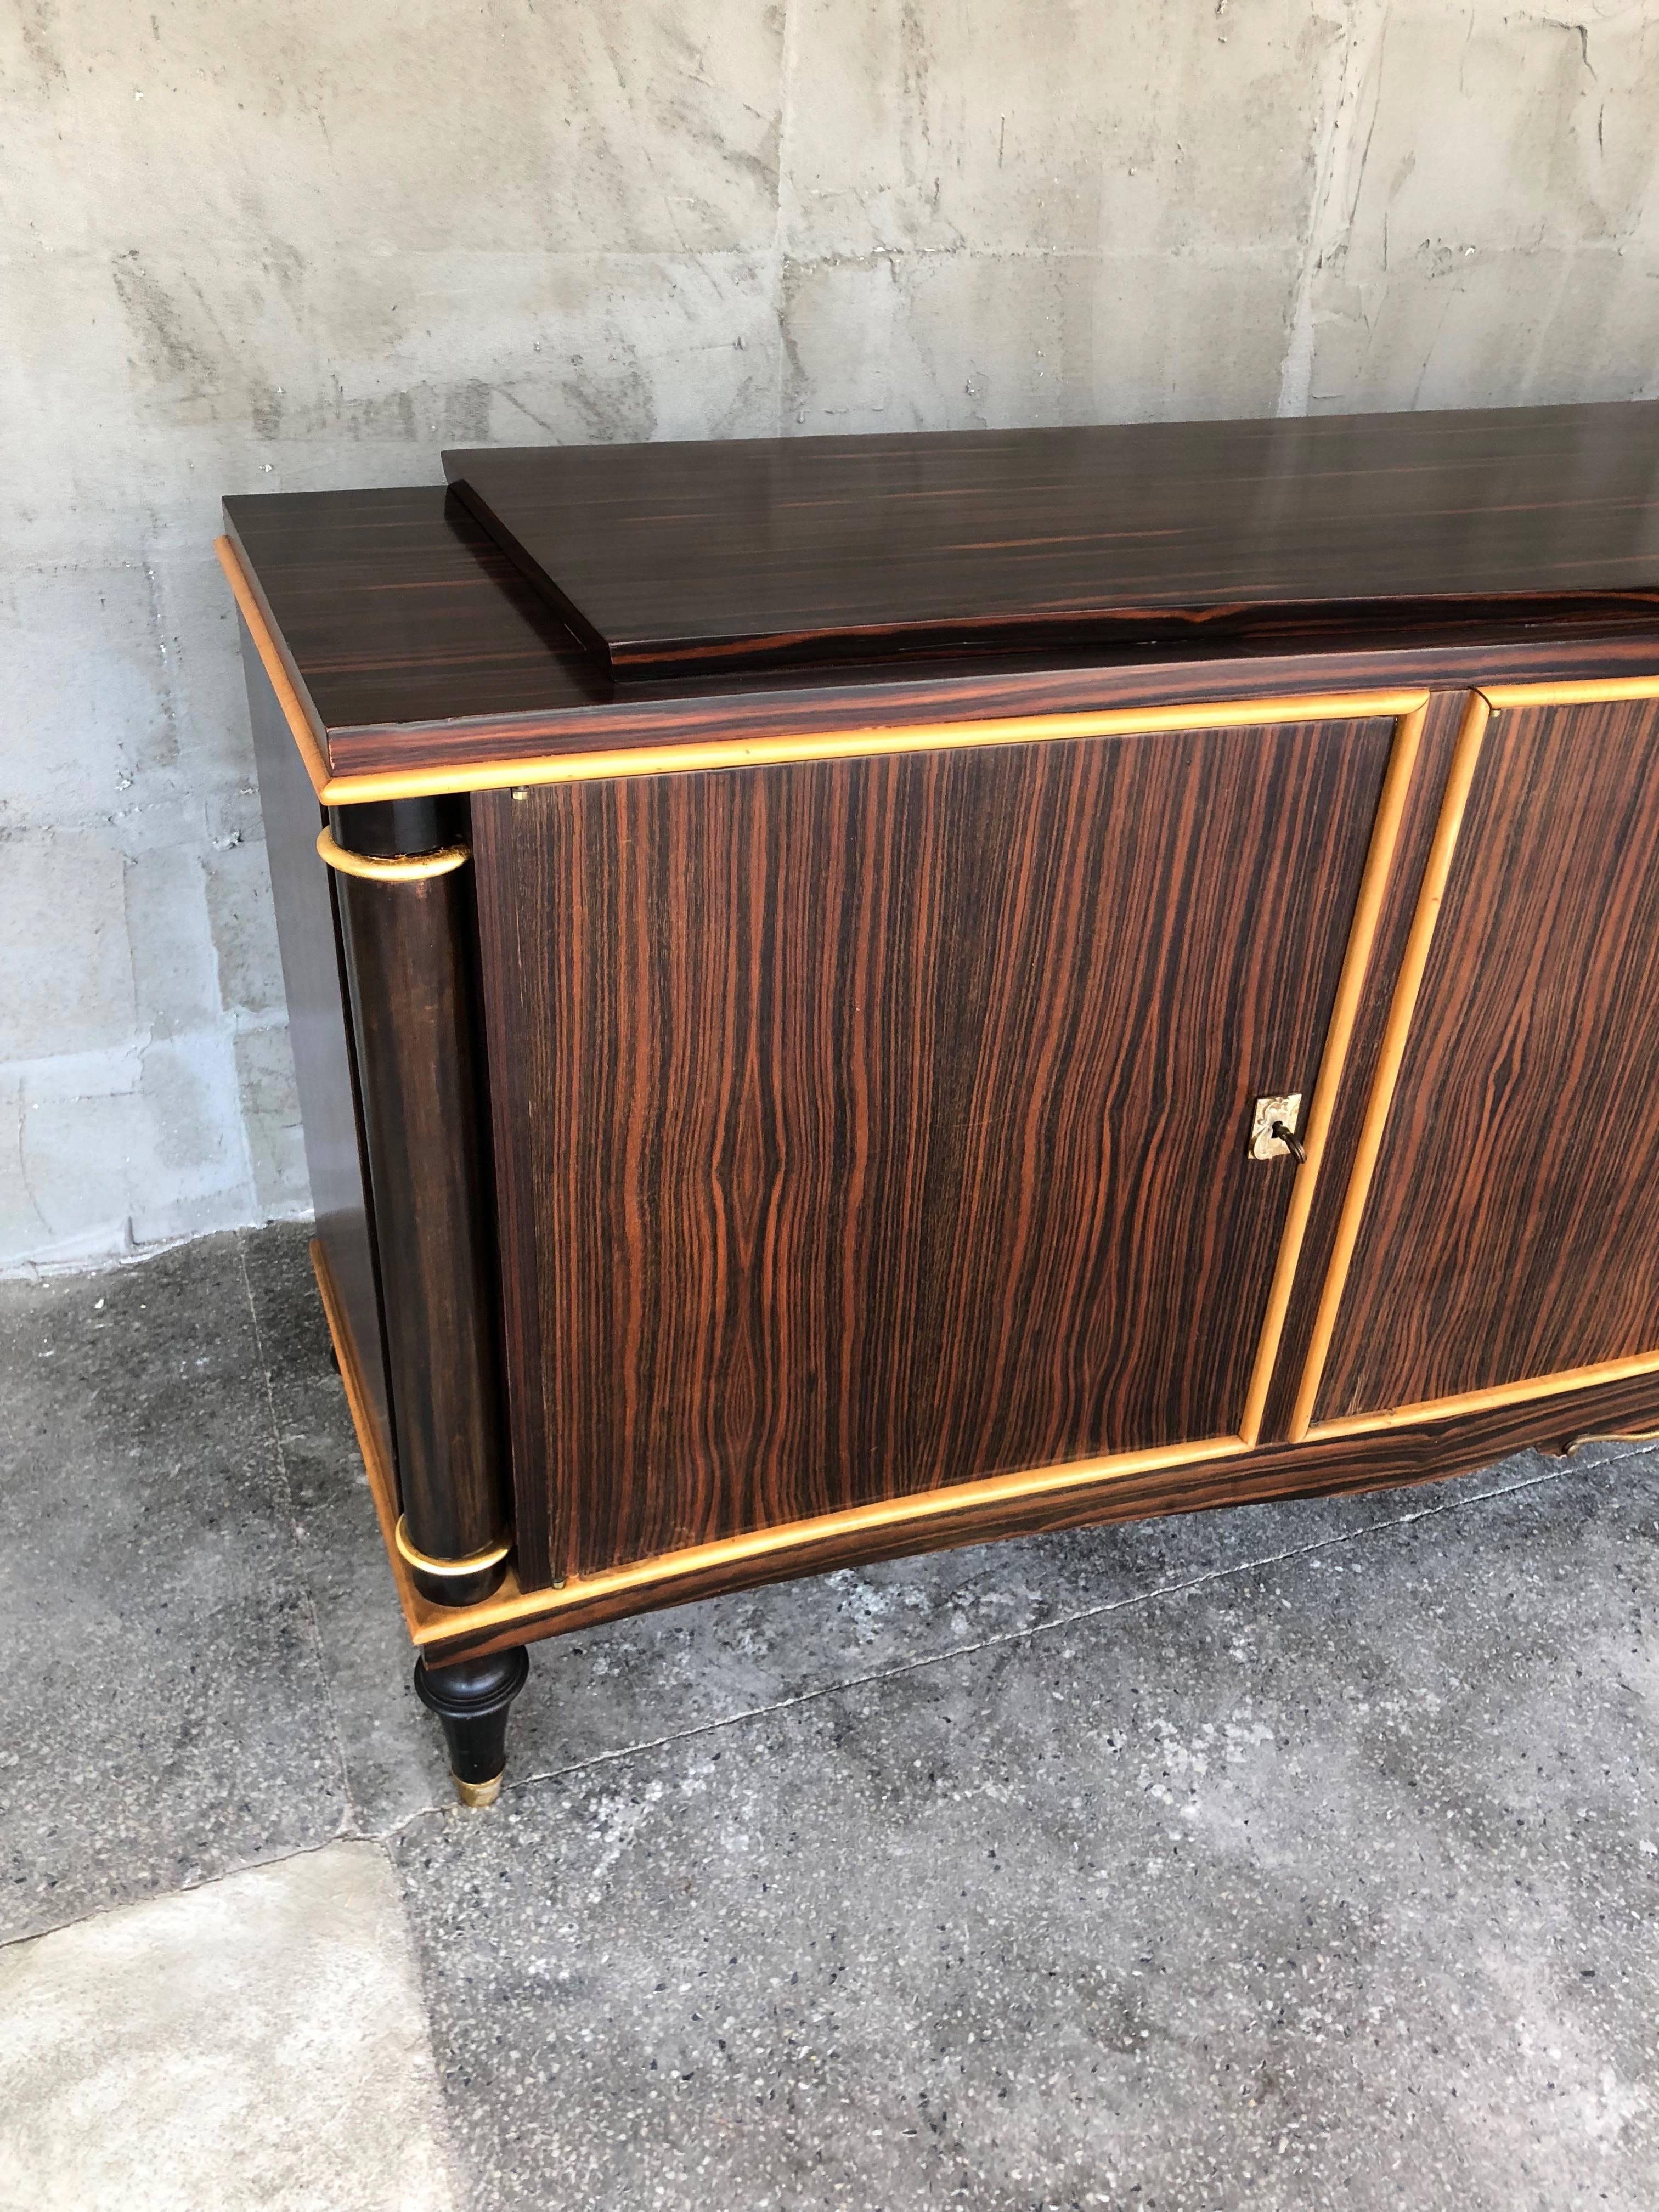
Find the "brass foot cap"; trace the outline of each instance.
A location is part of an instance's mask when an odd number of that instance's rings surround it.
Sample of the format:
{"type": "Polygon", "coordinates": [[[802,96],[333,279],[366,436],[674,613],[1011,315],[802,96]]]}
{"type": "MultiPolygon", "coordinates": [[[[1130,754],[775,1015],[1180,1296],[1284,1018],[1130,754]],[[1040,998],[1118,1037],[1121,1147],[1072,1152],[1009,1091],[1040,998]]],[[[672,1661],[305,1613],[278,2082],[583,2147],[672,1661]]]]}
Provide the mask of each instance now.
{"type": "Polygon", "coordinates": [[[470,1783],[451,1775],[459,1798],[464,1805],[475,1809],[483,1809],[495,1803],[501,1792],[502,1775],[498,1775],[481,1783],[470,1783]]]}

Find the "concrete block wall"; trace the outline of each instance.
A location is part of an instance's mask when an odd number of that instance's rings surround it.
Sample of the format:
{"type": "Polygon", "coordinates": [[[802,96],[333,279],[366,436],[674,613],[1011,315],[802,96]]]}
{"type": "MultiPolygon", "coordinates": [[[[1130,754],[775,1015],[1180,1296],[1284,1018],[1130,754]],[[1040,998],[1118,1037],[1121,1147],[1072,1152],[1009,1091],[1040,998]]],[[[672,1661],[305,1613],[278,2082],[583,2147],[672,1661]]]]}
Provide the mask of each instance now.
{"type": "Polygon", "coordinates": [[[232,617],[210,549],[222,492],[435,480],[444,442],[590,441],[1437,406],[1659,395],[1659,211],[1654,195],[1659,0],[1599,0],[1560,20],[1477,0],[293,0],[274,10],[237,0],[0,0],[0,190],[9,325],[0,374],[7,528],[0,543],[0,1267],[67,1263],[306,1207],[307,1202],[232,617]]]}

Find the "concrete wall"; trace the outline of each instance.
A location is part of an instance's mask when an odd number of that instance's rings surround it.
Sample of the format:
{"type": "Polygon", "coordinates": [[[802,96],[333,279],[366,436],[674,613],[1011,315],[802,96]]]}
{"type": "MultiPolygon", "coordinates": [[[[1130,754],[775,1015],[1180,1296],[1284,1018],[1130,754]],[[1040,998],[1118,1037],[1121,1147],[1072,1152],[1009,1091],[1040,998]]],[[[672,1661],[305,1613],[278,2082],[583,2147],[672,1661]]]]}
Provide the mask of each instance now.
{"type": "Polygon", "coordinates": [[[434,480],[441,442],[622,440],[1659,395],[1659,215],[1650,187],[1659,100],[1659,0],[1547,15],[1374,0],[0,0],[0,185],[9,327],[0,366],[6,492],[0,793],[0,1263],[69,1261],[301,1208],[307,1202],[232,618],[210,547],[222,492],[434,480]]]}

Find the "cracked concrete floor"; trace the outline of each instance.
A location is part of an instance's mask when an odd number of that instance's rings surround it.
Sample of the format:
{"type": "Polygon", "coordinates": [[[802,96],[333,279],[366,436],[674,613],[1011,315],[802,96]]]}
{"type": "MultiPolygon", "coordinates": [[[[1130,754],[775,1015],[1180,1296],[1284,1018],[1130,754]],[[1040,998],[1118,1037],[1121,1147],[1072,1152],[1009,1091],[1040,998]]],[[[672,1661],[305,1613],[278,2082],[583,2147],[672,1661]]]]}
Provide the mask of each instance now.
{"type": "Polygon", "coordinates": [[[1245,1510],[1002,1546],[732,1598],[543,1645],[515,1714],[508,1789],[490,1814],[453,1806],[436,1731],[409,1689],[407,1653],[310,1282],[301,1227],[187,1245],[137,1267],[2,1290],[4,1721],[0,1749],[0,2207],[302,2208],[975,2208],[993,2212],[1412,2206],[1651,2208],[1659,2199],[1659,1809],[1655,1798],[1659,1457],[1633,1447],[1595,1446],[1566,1466],[1527,1455],[1434,1490],[1245,1510]]]}

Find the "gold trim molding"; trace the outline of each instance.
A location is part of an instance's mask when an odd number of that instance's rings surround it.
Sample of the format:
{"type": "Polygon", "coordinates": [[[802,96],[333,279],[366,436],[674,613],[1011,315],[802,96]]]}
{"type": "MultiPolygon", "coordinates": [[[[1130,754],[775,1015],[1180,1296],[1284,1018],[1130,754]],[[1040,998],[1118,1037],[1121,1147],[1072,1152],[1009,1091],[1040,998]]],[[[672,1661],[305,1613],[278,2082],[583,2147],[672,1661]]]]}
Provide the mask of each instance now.
{"type": "Polygon", "coordinates": [[[519,1587],[510,1558],[501,1589],[473,1606],[444,1607],[424,1596],[411,1580],[410,1564],[398,1537],[398,1509],[394,1474],[382,1456],[368,1410],[356,1354],[319,1238],[312,1241],[310,1255],[381,1530],[410,1638],[417,1648],[453,1644],[459,1636],[546,1622],[615,1591],[672,1589],[720,1565],[769,1559],[825,1540],[906,1525],[935,1523],[946,1543],[951,1522],[992,1503],[1063,1494],[1109,1477],[1184,1468],[1241,1456],[1249,1449],[1236,1434],[1142,1449],[1004,1474],[884,1500],[644,1559],[550,1588],[525,1591],[519,1587]]]}
{"type": "MultiPolygon", "coordinates": [[[[1659,1372],[1659,1350],[1470,1390],[1440,1398],[1323,1420],[1311,1424],[1305,1435],[1309,1442],[1377,1432],[1564,1395],[1659,1372]]],[[[1634,1432],[1630,1440],[1639,1440],[1640,1432],[1634,1432]]]]}
{"type": "Polygon", "coordinates": [[[1426,707],[1431,693],[1427,684],[1383,690],[1306,693],[1183,705],[984,720],[871,726],[802,736],[766,735],[453,763],[441,767],[334,775],[234,545],[224,536],[214,546],[320,802],[324,806],[689,772],[869,757],[987,745],[999,746],[1279,723],[1406,716],[1426,707]]]}
{"type": "Polygon", "coordinates": [[[214,541],[214,549],[266,675],[272,686],[314,791],[321,799],[333,774],[322,743],[307,715],[294,682],[277,648],[263,610],[230,538],[223,535],[214,541]]]}
{"type": "Polygon", "coordinates": [[[1477,687],[1494,712],[1542,706],[1608,703],[1659,697],[1659,673],[1653,676],[1500,685],[1484,684],[1477,687]]]}
{"type": "Polygon", "coordinates": [[[1493,716],[1505,710],[1614,702],[1659,697],[1659,676],[1566,683],[1482,686],[1468,693],[1437,825],[1367,1105],[1288,1434],[1291,1443],[1351,1436],[1480,1411],[1659,1370],[1659,1352],[1485,1388],[1434,1400],[1322,1420],[1316,1419],[1318,1397],[1412,1028],[1477,767],[1493,716]]]}
{"type": "MultiPolygon", "coordinates": [[[[644,1559],[548,1589],[522,1590],[509,1559],[503,1584],[491,1597],[470,1606],[443,1607],[418,1589],[396,1534],[398,1516],[394,1475],[381,1453],[368,1412],[355,1349],[319,1240],[315,1240],[311,1256],[407,1630],[416,1649],[451,1647],[471,1638],[495,1649],[499,1639],[522,1641],[559,1632],[560,1615],[583,1610],[591,1601],[637,1590],[654,1603],[672,1603],[673,1589],[720,1565],[773,1559],[828,1536],[931,1522],[937,1542],[948,1545],[956,1508],[972,1510],[993,1500],[1059,1495],[1107,1478],[1244,1458],[1250,1450],[1238,1437],[1224,1437],[996,1477],[939,1492],[918,1493],[644,1559]]],[[[1310,1441],[1368,1428],[1384,1429],[1576,1389],[1659,1370],[1659,1352],[1561,1376],[1545,1377],[1316,1429],[1310,1441]]]]}
{"type": "Polygon", "coordinates": [[[441,876],[465,865],[471,857],[470,847],[461,844],[440,848],[420,855],[381,857],[360,854],[339,846],[326,826],[317,836],[316,849],[325,864],[338,872],[373,881],[403,884],[441,876]]]}
{"type": "Polygon", "coordinates": [[[700,740],[691,744],[639,745],[333,778],[319,794],[327,805],[725,769],[895,756],[912,753],[1289,723],[1401,716],[1426,707],[1430,692],[1420,688],[1397,691],[1297,695],[1162,708],[1128,708],[986,720],[879,726],[813,734],[700,740]]]}
{"type": "Polygon", "coordinates": [[[405,1516],[400,1513],[395,1523],[394,1540],[398,1553],[411,1567],[433,1577],[464,1578],[489,1568],[507,1558],[512,1547],[511,1537],[493,1547],[461,1559],[439,1559],[424,1553],[414,1546],[408,1534],[405,1516]]]}
{"type": "Polygon", "coordinates": [[[1477,691],[1468,696],[1454,751],[1439,816],[1398,979],[1356,1151],[1289,1431],[1289,1442],[1299,1442],[1310,1434],[1313,1415],[1399,1076],[1490,713],[1487,699],[1477,691]]]}
{"type": "Polygon", "coordinates": [[[1304,1133],[1306,1158],[1297,1170],[1239,1431],[1244,1443],[1254,1447],[1258,1441],[1300,1263],[1304,1243],[1374,947],[1426,719],[1426,708],[1420,707],[1399,718],[1394,739],[1304,1133]]]}

